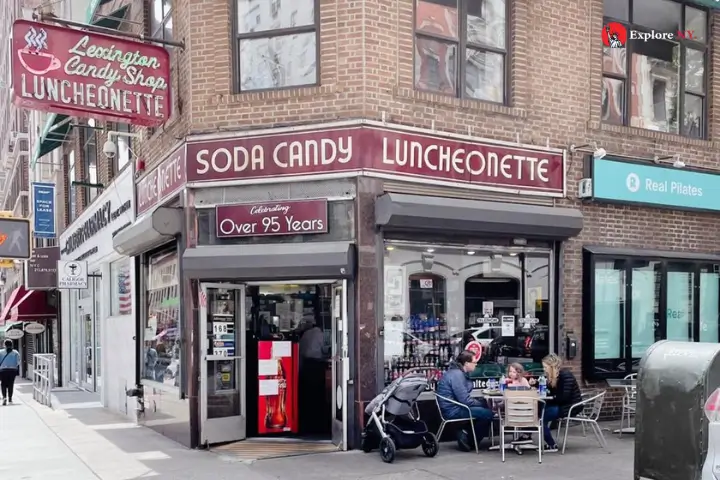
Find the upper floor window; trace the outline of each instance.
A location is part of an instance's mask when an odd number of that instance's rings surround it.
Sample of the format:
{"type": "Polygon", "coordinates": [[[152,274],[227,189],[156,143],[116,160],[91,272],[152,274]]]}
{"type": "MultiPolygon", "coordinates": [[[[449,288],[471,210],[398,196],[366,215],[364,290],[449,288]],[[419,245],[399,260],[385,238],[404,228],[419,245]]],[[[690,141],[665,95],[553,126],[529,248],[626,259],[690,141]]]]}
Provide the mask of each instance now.
{"type": "Polygon", "coordinates": [[[672,0],[604,0],[605,34],[617,34],[622,45],[618,48],[604,47],[603,64],[602,116],[604,122],[701,138],[705,137],[707,112],[707,76],[708,26],[707,11],[672,0]],[[654,33],[654,38],[644,39],[642,35],[654,33]]]}
{"type": "Polygon", "coordinates": [[[415,43],[414,80],[416,89],[497,103],[507,103],[507,6],[506,0],[417,0],[415,12],[415,43]]]}
{"type": "Polygon", "coordinates": [[[76,217],[76,192],[74,183],[76,180],[75,157],[75,152],[71,151],[67,157],[68,179],[68,189],[69,187],[68,196],[68,223],[72,223],[76,217]]]}
{"type": "Polygon", "coordinates": [[[238,73],[237,88],[241,92],[313,85],[319,81],[318,66],[318,0],[274,0],[259,2],[252,0],[237,0],[237,67],[238,73]]]}
{"type": "Polygon", "coordinates": [[[94,186],[98,184],[97,153],[97,146],[95,126],[95,121],[91,118],[88,122],[88,128],[85,128],[85,140],[83,150],[84,171],[85,175],[83,182],[87,184],[85,187],[85,207],[93,202],[98,194],[98,187],[94,186]]]}
{"type": "Polygon", "coordinates": [[[152,11],[150,17],[150,32],[151,38],[166,40],[172,40],[173,34],[172,9],[171,0],[152,0],[151,7],[152,11]]]}

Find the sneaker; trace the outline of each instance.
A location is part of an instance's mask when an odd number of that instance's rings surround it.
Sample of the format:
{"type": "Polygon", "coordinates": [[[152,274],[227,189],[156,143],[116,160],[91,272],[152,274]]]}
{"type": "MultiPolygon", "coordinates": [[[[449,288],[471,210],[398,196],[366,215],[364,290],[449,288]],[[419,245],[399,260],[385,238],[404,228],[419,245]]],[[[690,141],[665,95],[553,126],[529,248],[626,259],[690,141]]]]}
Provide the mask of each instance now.
{"type": "Polygon", "coordinates": [[[7,405],[7,399],[3,398],[2,403],[3,405],[7,405]]]}
{"type": "Polygon", "coordinates": [[[9,404],[12,404],[13,402],[12,398],[9,398],[8,401],[9,404]]]}
{"type": "Polygon", "coordinates": [[[470,440],[470,436],[468,432],[463,430],[458,433],[458,447],[461,451],[466,452],[470,452],[472,449],[471,441],[470,440]]]}
{"type": "Polygon", "coordinates": [[[518,439],[511,442],[512,445],[517,445],[532,444],[533,442],[531,435],[527,434],[523,434],[518,437],[518,439]]]}
{"type": "Polygon", "coordinates": [[[543,450],[543,453],[557,453],[559,450],[556,444],[552,446],[546,445],[543,450]]]}

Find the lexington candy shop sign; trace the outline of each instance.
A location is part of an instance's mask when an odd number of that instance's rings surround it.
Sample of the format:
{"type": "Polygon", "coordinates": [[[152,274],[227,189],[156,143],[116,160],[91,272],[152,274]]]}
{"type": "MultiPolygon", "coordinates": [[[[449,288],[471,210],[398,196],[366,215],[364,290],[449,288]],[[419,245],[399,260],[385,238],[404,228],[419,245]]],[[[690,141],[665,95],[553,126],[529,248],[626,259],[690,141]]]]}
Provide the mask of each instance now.
{"type": "Polygon", "coordinates": [[[141,215],[153,207],[179,190],[185,184],[186,180],[185,146],[183,145],[176,150],[155,168],[136,182],[136,215],[141,215]]]}
{"type": "Polygon", "coordinates": [[[258,236],[312,234],[328,232],[327,200],[321,200],[293,201],[272,202],[268,203],[227,205],[216,206],[216,237],[223,238],[258,236]]]}
{"type": "Polygon", "coordinates": [[[159,126],[171,116],[170,73],[169,53],[165,48],[117,37],[25,20],[17,20],[13,25],[11,54],[15,103],[26,108],[81,117],[89,117],[110,121],[118,121],[147,126],[159,126]]]}
{"type": "Polygon", "coordinates": [[[565,193],[564,151],[505,143],[477,141],[464,137],[443,136],[414,130],[363,125],[358,126],[259,136],[252,136],[187,143],[187,180],[193,182],[248,179],[359,171],[370,176],[399,177],[412,181],[500,191],[562,197],[565,193]]]}

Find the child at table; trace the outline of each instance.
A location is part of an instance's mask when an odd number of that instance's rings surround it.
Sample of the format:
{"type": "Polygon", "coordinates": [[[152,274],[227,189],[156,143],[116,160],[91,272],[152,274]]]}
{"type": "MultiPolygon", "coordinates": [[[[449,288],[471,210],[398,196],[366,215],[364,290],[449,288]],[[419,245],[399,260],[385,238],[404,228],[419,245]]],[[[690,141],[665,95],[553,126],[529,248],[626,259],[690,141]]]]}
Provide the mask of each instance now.
{"type": "Polygon", "coordinates": [[[523,367],[520,363],[513,363],[508,366],[507,373],[506,382],[506,386],[511,387],[530,388],[530,385],[526,377],[525,371],[523,367]]]}

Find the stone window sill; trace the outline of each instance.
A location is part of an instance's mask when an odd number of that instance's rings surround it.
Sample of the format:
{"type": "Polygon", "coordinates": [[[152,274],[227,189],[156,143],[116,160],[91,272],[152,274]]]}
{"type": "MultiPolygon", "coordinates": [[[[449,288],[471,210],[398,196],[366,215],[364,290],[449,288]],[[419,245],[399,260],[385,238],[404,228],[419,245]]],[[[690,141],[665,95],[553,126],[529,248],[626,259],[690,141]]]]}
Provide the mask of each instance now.
{"type": "Polygon", "coordinates": [[[442,105],[471,112],[480,113],[492,113],[506,116],[518,119],[523,119],[527,118],[527,113],[525,109],[485,102],[479,100],[453,97],[446,95],[420,91],[409,88],[401,87],[395,87],[393,93],[396,98],[404,100],[410,100],[428,104],[435,106],[442,105]]]}
{"type": "Polygon", "coordinates": [[[290,99],[310,99],[324,96],[336,93],[336,87],[333,83],[332,85],[326,85],[307,87],[292,88],[277,90],[268,90],[257,92],[240,93],[227,95],[217,94],[210,97],[209,104],[215,106],[225,105],[228,106],[243,106],[250,102],[265,101],[274,101],[290,99]]]}
{"type": "Polygon", "coordinates": [[[590,133],[595,132],[607,132],[629,136],[633,136],[686,146],[693,146],[708,149],[720,149],[720,142],[681,136],[677,134],[656,131],[633,127],[610,124],[591,120],[588,124],[588,129],[590,133]]]}

